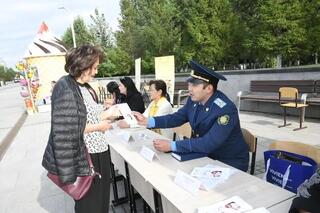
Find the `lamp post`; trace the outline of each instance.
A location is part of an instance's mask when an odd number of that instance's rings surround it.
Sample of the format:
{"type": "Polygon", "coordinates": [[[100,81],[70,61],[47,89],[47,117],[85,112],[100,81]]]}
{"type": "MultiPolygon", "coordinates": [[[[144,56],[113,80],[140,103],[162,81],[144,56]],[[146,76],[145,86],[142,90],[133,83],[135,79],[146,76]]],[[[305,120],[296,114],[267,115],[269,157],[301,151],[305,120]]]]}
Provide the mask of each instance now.
{"type": "MultiPolygon", "coordinates": [[[[72,34],[73,46],[75,49],[76,45],[75,33],[74,28],[74,22],[73,24],[74,20],[72,13],[71,15],[72,19],[71,24],[71,30],[72,34]]],[[[59,7],[58,9],[64,10],[68,12],[69,13],[70,13],[68,9],[64,7],[59,7]]]]}

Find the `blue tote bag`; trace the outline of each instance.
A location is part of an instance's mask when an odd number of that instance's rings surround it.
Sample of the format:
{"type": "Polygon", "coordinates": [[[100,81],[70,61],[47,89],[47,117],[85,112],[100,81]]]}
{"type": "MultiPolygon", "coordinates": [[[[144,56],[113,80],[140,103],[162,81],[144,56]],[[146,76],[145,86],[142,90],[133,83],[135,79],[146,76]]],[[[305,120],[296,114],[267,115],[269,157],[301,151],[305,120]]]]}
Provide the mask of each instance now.
{"type": "Polygon", "coordinates": [[[288,190],[292,192],[297,193],[297,189],[299,185],[303,183],[305,180],[310,178],[315,172],[317,168],[317,163],[312,159],[308,157],[301,155],[280,150],[270,150],[264,152],[264,156],[266,172],[265,173],[264,179],[271,183],[279,186],[288,190]]]}

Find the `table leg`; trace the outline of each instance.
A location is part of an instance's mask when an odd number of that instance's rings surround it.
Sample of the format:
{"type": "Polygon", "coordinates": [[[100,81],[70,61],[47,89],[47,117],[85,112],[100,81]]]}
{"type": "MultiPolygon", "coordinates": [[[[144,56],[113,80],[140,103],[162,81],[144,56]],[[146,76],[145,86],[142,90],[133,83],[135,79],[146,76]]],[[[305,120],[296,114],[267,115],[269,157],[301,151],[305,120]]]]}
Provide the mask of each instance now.
{"type": "Polygon", "coordinates": [[[137,212],[136,207],[134,195],[134,190],[131,184],[130,180],[130,176],[129,171],[128,164],[125,160],[125,169],[126,173],[127,185],[129,193],[129,197],[130,211],[131,213],[135,213],[137,212]]]}
{"type": "MultiPolygon", "coordinates": [[[[122,175],[118,175],[118,177],[115,173],[114,164],[110,160],[110,166],[111,172],[110,170],[111,176],[111,181],[113,189],[114,199],[112,202],[113,205],[116,206],[117,206],[124,203],[128,202],[128,192],[126,184],[126,180],[125,179],[122,175]],[[121,181],[122,180],[124,181],[125,195],[124,197],[119,198],[118,191],[117,182],[121,181]]],[[[110,148],[109,146],[108,153],[111,159],[110,148]]]]}
{"type": "Polygon", "coordinates": [[[161,196],[154,188],[153,191],[154,201],[155,209],[155,213],[161,213],[163,212],[162,205],[161,196]]]}

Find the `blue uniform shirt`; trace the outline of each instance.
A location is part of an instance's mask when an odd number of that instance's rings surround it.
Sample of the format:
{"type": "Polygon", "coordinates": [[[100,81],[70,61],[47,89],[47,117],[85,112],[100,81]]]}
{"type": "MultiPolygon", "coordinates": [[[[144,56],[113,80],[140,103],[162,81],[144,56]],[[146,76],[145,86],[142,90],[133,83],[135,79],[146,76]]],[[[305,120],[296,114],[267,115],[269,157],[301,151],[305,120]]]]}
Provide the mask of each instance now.
{"type": "Polygon", "coordinates": [[[243,171],[247,171],[249,158],[248,151],[248,147],[245,142],[241,131],[237,108],[229,98],[221,92],[218,89],[203,106],[197,102],[193,102],[190,97],[184,106],[175,113],[163,116],[155,117],[148,120],[148,126],[158,128],[170,128],[182,125],[183,123],[189,122],[193,131],[193,137],[190,139],[180,140],[175,142],[170,146],[176,149],[177,152],[200,152],[207,153],[210,158],[218,160],[243,171]]]}

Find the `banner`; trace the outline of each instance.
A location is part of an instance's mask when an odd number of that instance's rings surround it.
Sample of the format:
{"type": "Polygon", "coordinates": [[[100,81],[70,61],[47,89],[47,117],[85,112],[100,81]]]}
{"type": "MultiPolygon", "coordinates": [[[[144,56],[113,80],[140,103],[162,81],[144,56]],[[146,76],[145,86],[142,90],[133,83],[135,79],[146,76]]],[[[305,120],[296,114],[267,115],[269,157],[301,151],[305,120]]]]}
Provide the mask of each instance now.
{"type": "Polygon", "coordinates": [[[174,93],[175,72],[175,67],[174,56],[164,56],[162,57],[155,57],[155,75],[156,79],[160,79],[165,81],[167,85],[167,91],[170,97],[170,102],[173,103],[174,93]]]}
{"type": "Polygon", "coordinates": [[[135,60],[135,83],[136,87],[140,93],[141,85],[140,87],[141,81],[141,58],[139,58],[135,60]]]}

